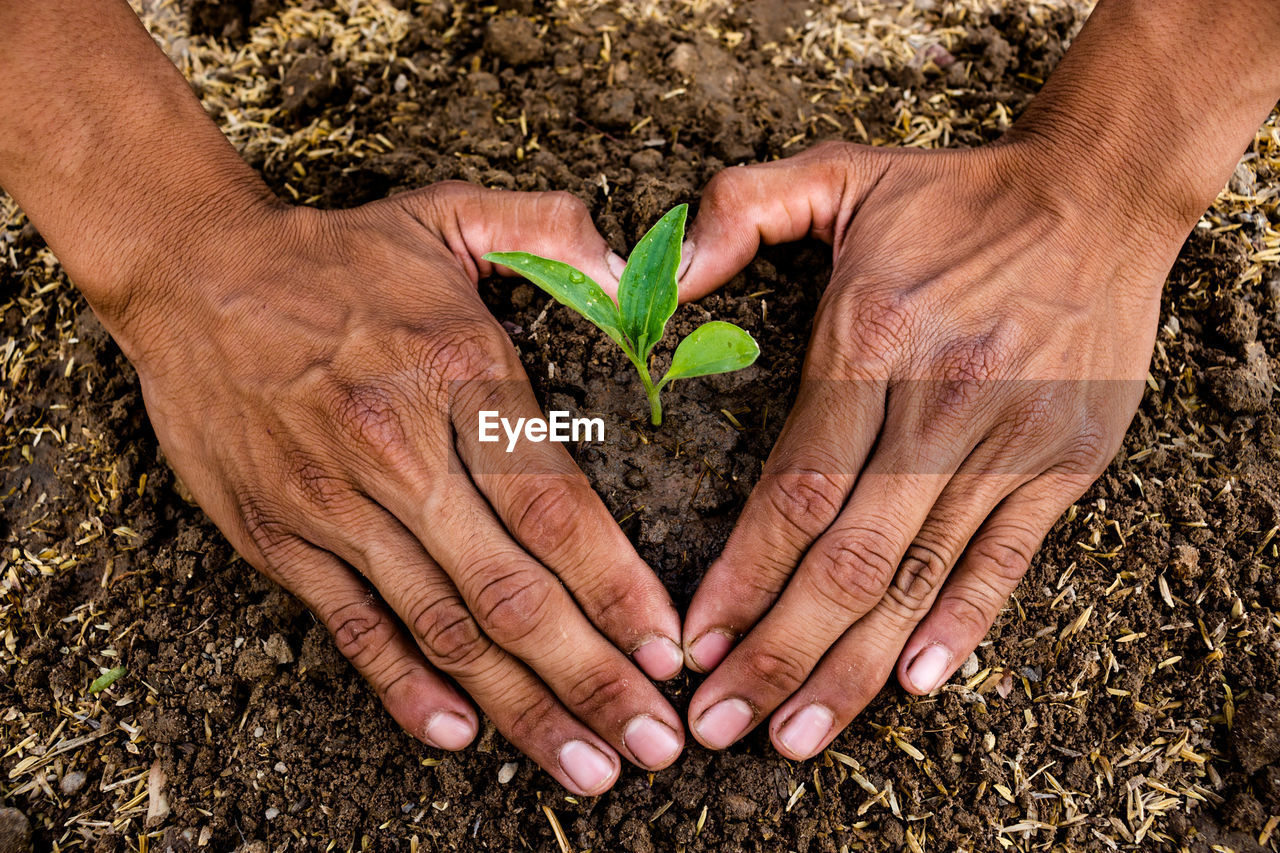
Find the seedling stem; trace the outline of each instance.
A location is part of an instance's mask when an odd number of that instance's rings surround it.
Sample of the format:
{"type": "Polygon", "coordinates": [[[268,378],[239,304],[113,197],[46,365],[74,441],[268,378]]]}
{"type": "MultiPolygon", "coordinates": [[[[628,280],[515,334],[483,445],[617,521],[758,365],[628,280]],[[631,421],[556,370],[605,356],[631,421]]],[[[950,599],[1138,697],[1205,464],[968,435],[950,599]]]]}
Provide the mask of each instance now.
{"type": "Polygon", "coordinates": [[[666,374],[655,384],[649,369],[653,348],[664,336],[666,324],[678,305],[677,271],[680,265],[687,206],[682,204],[665,214],[636,245],[620,278],[617,304],[591,279],[569,264],[522,252],[487,253],[483,258],[515,270],[563,304],[577,311],[607,334],[620,347],[637,370],[650,405],[651,422],[655,426],[662,424],[661,390],[676,379],[728,372],[749,366],[759,355],[759,347],[749,333],[735,325],[717,320],[705,323],[679,342],[666,374]]]}

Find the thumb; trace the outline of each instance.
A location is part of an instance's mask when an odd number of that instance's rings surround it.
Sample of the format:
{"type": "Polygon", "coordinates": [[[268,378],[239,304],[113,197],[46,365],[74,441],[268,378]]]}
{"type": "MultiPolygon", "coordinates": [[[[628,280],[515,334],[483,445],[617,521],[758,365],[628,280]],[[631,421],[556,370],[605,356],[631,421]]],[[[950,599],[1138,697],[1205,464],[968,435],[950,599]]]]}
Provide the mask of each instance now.
{"type": "Polygon", "coordinates": [[[847,143],[823,143],[790,158],[756,165],[731,167],[717,174],[704,188],[697,217],[691,226],[684,250],[689,263],[680,281],[680,301],[696,300],[727,282],[750,262],[762,244],[775,244],[813,237],[832,244],[862,199],[875,184],[887,165],[881,151],[847,143]]]}
{"type": "Polygon", "coordinates": [[[414,215],[438,228],[440,235],[472,277],[493,274],[513,275],[510,270],[482,259],[489,252],[517,251],[528,252],[572,265],[594,280],[609,293],[616,293],[619,274],[626,263],[613,252],[596,228],[587,205],[569,192],[518,192],[483,188],[460,181],[447,181],[396,197],[412,207],[414,215]]]}

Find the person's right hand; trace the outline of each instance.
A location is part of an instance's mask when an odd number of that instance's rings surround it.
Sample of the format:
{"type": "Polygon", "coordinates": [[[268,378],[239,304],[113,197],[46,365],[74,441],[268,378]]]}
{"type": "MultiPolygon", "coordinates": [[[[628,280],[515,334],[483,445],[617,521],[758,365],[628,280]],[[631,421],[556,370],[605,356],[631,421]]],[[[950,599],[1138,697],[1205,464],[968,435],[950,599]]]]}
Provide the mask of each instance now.
{"type": "Polygon", "coordinates": [[[565,193],[516,194],[447,182],[347,211],[272,207],[231,228],[240,239],[211,248],[174,247],[171,261],[128,288],[128,298],[98,300],[93,306],[137,369],[151,419],[166,457],[195,498],[244,558],[297,595],[318,615],[400,725],[428,745],[455,750],[468,745],[478,731],[474,710],[442,672],[474,699],[505,736],[574,793],[597,794],[612,785],[621,769],[617,753],[650,770],[670,765],[684,745],[681,718],[624,653],[655,679],[671,678],[681,669],[680,620],[664,587],[639,557],[564,448],[556,444],[478,443],[478,411],[495,409],[507,418],[542,416],[510,340],[479,299],[475,281],[492,269],[478,258],[489,250],[523,249],[562,258],[607,283],[609,250],[580,201],[565,193]]]}

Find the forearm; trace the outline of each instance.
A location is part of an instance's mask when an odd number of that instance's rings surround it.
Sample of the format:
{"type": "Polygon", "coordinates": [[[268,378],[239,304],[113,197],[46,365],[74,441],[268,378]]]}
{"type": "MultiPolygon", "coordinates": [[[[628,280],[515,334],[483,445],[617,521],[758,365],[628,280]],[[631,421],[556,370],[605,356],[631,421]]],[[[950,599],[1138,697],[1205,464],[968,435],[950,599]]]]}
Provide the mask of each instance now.
{"type": "Polygon", "coordinates": [[[251,211],[269,208],[274,202],[260,178],[242,161],[203,110],[178,71],[159,50],[124,0],[0,0],[0,145],[0,186],[15,198],[100,314],[127,305],[195,242],[230,236],[251,211]]]}
{"type": "Polygon", "coordinates": [[[1049,147],[1046,179],[1068,188],[1084,208],[1096,208],[1123,194],[1154,208],[1152,215],[1190,228],[1219,192],[1255,132],[1280,96],[1280,0],[1234,0],[1208,3],[1201,0],[1100,0],[1085,26],[1037,98],[1016,123],[1008,138],[1049,147]]]}

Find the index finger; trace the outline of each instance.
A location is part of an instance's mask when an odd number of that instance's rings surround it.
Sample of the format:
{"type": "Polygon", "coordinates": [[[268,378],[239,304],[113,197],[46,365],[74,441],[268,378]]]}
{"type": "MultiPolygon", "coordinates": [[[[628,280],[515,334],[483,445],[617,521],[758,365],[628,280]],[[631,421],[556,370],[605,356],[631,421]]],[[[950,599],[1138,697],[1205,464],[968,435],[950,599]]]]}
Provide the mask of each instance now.
{"type": "Polygon", "coordinates": [[[481,412],[527,423],[544,419],[527,381],[520,379],[457,383],[452,411],[457,434],[456,447],[459,459],[511,534],[536,558],[562,580],[590,620],[654,679],[673,678],[683,666],[680,619],[665,587],[638,554],[562,444],[550,440],[534,442],[525,438],[482,441],[479,428],[481,412]]]}

